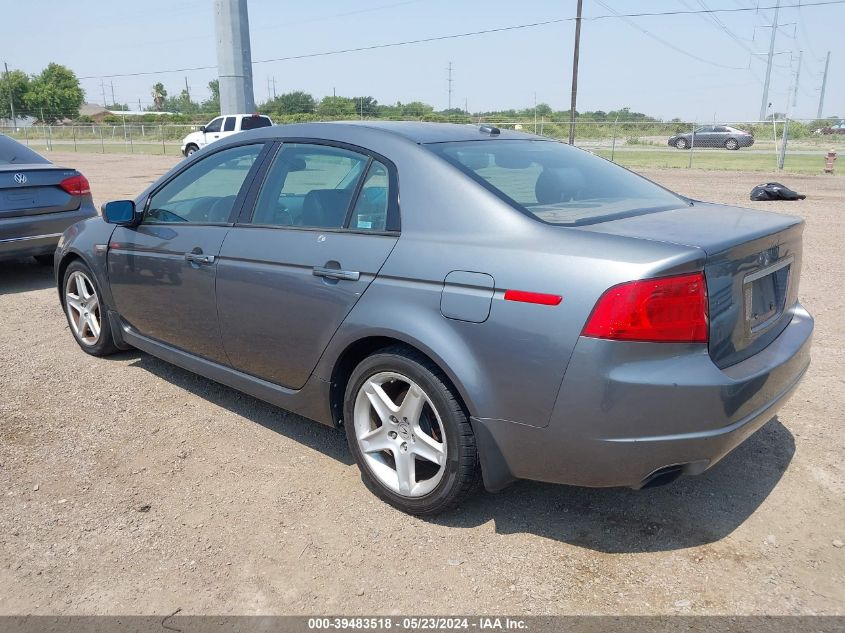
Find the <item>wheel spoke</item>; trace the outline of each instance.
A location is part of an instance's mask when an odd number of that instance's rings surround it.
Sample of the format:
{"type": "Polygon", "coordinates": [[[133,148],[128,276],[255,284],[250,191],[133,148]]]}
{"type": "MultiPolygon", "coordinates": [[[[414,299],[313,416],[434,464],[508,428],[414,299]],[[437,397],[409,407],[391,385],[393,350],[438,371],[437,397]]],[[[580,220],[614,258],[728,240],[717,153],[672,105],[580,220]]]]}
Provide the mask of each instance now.
{"type": "Polygon", "coordinates": [[[87,320],[89,328],[92,334],[95,338],[99,338],[100,332],[100,326],[99,322],[97,318],[93,313],[89,313],[87,320]]]}
{"type": "Polygon", "coordinates": [[[392,450],[395,446],[388,437],[386,427],[383,425],[359,437],[359,442],[362,452],[367,453],[374,453],[386,450],[392,450]]]}
{"type": "Polygon", "coordinates": [[[74,279],[77,290],[77,294],[80,299],[88,299],[89,295],[88,289],[87,289],[84,277],[77,273],[74,279]]]}
{"type": "Polygon", "coordinates": [[[389,423],[391,417],[394,417],[398,410],[395,404],[379,384],[369,381],[365,385],[365,392],[373,408],[381,421],[383,425],[389,423]]]}
{"type": "Polygon", "coordinates": [[[413,453],[421,458],[441,466],[445,464],[446,456],[443,444],[436,441],[428,435],[421,431],[418,426],[414,428],[415,440],[411,448],[413,453]]]}
{"type": "Polygon", "coordinates": [[[421,390],[413,383],[408,390],[399,409],[397,417],[404,420],[414,426],[418,425],[419,420],[425,401],[421,390]]]}
{"type": "Polygon", "coordinates": [[[75,310],[79,314],[81,314],[83,309],[79,297],[71,294],[66,294],[66,301],[67,305],[75,310]]]}
{"type": "Polygon", "coordinates": [[[394,452],[397,476],[398,478],[399,490],[401,494],[409,495],[416,483],[415,462],[414,456],[410,452],[398,450],[394,452]]]}

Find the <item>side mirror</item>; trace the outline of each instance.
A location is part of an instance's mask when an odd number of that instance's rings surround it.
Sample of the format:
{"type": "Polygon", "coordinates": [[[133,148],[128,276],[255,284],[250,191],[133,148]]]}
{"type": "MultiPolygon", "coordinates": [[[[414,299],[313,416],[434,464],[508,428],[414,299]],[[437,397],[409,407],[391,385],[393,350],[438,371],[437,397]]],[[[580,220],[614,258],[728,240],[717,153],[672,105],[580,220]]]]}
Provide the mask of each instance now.
{"type": "Polygon", "coordinates": [[[206,127],[203,125],[199,127],[199,131],[203,133],[205,133],[206,127]]]}
{"type": "Polygon", "coordinates": [[[105,222],[122,226],[133,226],[137,224],[136,217],[136,209],[134,201],[130,200],[118,200],[105,203],[102,207],[102,216],[105,222]]]}

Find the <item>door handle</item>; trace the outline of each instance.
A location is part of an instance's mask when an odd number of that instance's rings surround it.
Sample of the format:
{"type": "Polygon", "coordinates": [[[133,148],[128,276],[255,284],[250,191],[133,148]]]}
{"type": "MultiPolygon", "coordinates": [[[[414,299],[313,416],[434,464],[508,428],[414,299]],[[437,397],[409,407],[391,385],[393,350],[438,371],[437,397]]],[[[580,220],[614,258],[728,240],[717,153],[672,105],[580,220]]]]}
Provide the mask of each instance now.
{"type": "Polygon", "coordinates": [[[185,260],[191,263],[202,265],[213,264],[215,260],[215,255],[205,255],[197,253],[190,252],[185,254],[185,260]]]}
{"type": "Polygon", "coordinates": [[[356,271],[350,271],[319,266],[315,266],[312,271],[314,276],[330,279],[356,281],[360,279],[360,273],[356,271]]]}

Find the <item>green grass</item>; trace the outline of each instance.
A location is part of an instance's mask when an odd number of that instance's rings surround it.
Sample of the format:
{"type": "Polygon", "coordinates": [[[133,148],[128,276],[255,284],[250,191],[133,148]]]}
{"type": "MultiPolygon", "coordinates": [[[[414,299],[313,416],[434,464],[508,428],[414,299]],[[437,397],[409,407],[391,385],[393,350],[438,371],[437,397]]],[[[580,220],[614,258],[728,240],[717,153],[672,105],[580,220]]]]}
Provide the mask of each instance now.
{"type": "MultiPolygon", "coordinates": [[[[692,169],[739,171],[751,171],[772,172],[777,170],[774,154],[753,154],[740,151],[735,152],[710,150],[693,151],[692,169]]],[[[689,168],[689,152],[676,150],[633,150],[633,151],[615,151],[614,162],[631,169],[646,168],[689,168]]],[[[784,172],[810,174],[823,174],[824,162],[824,155],[791,155],[787,154],[784,165],[784,172]]],[[[610,150],[602,149],[595,151],[596,154],[609,159],[611,155],[610,150]]]]}

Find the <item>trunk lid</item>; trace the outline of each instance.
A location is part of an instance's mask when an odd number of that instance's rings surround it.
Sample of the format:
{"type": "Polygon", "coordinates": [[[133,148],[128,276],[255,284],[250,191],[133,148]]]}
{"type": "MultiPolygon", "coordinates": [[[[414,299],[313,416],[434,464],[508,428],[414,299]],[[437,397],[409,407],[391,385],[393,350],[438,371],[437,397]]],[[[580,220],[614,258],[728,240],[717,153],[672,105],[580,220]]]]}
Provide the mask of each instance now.
{"type": "Polygon", "coordinates": [[[613,220],[577,228],[583,230],[678,244],[702,249],[707,254],[704,269],[708,290],[709,312],[709,354],[719,367],[726,367],[741,361],[762,350],[782,332],[791,318],[789,310],[797,300],[801,264],[803,220],[792,216],[699,202],[695,202],[693,206],[613,220]]]}
{"type": "Polygon", "coordinates": [[[58,186],[61,181],[78,173],[74,170],[40,164],[0,165],[0,219],[76,210],[81,205],[81,197],[71,195],[58,186]]]}

